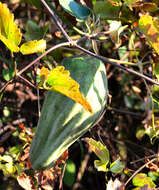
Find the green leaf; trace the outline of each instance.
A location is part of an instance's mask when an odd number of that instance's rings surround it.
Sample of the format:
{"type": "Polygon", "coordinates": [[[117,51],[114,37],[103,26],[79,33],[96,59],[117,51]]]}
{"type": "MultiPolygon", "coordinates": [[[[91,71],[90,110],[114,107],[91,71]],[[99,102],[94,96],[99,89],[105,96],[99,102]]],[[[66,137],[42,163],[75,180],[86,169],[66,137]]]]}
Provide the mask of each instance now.
{"type": "Polygon", "coordinates": [[[129,26],[127,25],[122,26],[120,21],[111,21],[109,29],[111,38],[117,48],[121,43],[120,36],[120,34],[129,26]]]}
{"type": "Polygon", "coordinates": [[[107,164],[108,163],[103,163],[103,162],[99,160],[95,160],[94,163],[94,165],[97,170],[98,171],[107,172],[108,171],[107,164]]]}
{"type": "Polygon", "coordinates": [[[150,137],[150,140],[153,145],[154,143],[159,137],[159,127],[156,127],[154,128],[150,126],[146,129],[145,133],[150,137]]]}
{"type": "Polygon", "coordinates": [[[159,172],[154,171],[150,171],[149,170],[148,175],[152,180],[153,181],[154,181],[158,182],[159,178],[159,172]]]}
{"type": "Polygon", "coordinates": [[[137,0],[124,0],[124,4],[128,6],[132,5],[132,4],[136,3],[137,0]]]}
{"type": "Polygon", "coordinates": [[[138,174],[134,177],[132,181],[133,185],[138,187],[142,187],[146,185],[149,187],[147,188],[155,188],[156,186],[153,182],[151,178],[150,177],[146,177],[148,176],[144,173],[140,173],[138,174]]]}
{"type": "Polygon", "coordinates": [[[65,173],[64,178],[65,179],[63,179],[65,184],[70,187],[72,186],[75,181],[76,175],[76,167],[75,163],[71,160],[69,159],[68,161],[67,159],[65,173]]]}
{"type": "Polygon", "coordinates": [[[3,4],[0,1],[0,39],[8,48],[11,52],[17,52],[19,51],[19,47],[17,46],[19,45],[21,41],[22,35],[19,28],[17,26],[14,21],[14,15],[10,13],[8,8],[3,4]]]}
{"type": "Polygon", "coordinates": [[[26,42],[25,43],[21,45],[20,50],[20,52],[24,55],[36,53],[40,52],[44,52],[46,48],[46,41],[42,39],[42,40],[37,41],[37,40],[26,42]]]}
{"type": "Polygon", "coordinates": [[[97,141],[93,140],[95,139],[89,138],[85,138],[85,141],[88,143],[89,147],[96,155],[100,160],[95,160],[94,164],[98,171],[104,171],[104,172],[108,170],[107,167],[108,164],[110,159],[109,156],[109,152],[106,146],[104,146],[101,142],[97,141]]]}
{"type": "Polygon", "coordinates": [[[138,126],[136,130],[136,138],[140,140],[142,139],[142,138],[145,134],[145,130],[143,126],[138,126]]]}
{"type": "Polygon", "coordinates": [[[114,173],[118,173],[122,172],[122,171],[124,168],[124,166],[121,161],[120,158],[118,159],[112,163],[111,163],[110,167],[110,171],[114,173]]]}
{"type": "Polygon", "coordinates": [[[75,16],[77,19],[82,20],[86,20],[90,15],[90,9],[87,7],[80,4],[73,0],[59,0],[60,5],[64,8],[65,12],[66,11],[73,16],[75,16]]]}
{"type": "Polygon", "coordinates": [[[16,155],[22,151],[23,147],[23,145],[16,145],[18,146],[13,146],[9,149],[9,153],[13,155],[16,155]]]}
{"type": "Polygon", "coordinates": [[[118,18],[119,10],[120,12],[120,7],[114,6],[108,2],[106,1],[97,1],[93,8],[94,12],[97,16],[99,16],[103,19],[116,19],[118,18]]]}
{"type": "Polygon", "coordinates": [[[24,37],[26,41],[37,40],[43,39],[49,27],[49,24],[46,25],[42,27],[39,27],[36,23],[32,21],[28,21],[26,27],[26,34],[25,32],[24,37]]]}
{"type": "Polygon", "coordinates": [[[10,61],[9,64],[8,69],[3,69],[2,72],[3,78],[7,81],[8,81],[14,77],[15,73],[14,65],[13,61],[10,61]]]}

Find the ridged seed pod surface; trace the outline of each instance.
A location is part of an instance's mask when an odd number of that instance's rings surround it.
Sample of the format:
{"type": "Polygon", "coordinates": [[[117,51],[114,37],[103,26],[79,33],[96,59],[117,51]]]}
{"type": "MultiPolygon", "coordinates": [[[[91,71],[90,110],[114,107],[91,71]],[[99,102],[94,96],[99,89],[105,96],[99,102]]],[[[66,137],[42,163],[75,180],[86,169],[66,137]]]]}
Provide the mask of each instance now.
{"type": "Polygon", "coordinates": [[[42,109],[41,116],[38,122],[38,126],[34,137],[31,145],[30,154],[30,160],[32,168],[38,170],[43,170],[48,169],[53,166],[56,161],[67,148],[92,127],[94,123],[98,120],[106,104],[108,91],[108,87],[106,73],[104,64],[99,60],[95,58],[87,56],[78,56],[64,59],[63,64],[66,70],[69,70],[72,78],[77,81],[80,85],[80,91],[84,96],[90,104],[93,110],[93,115],[84,109],[81,105],[77,103],[65,96],[57,92],[49,91],[46,94],[42,109]]]}

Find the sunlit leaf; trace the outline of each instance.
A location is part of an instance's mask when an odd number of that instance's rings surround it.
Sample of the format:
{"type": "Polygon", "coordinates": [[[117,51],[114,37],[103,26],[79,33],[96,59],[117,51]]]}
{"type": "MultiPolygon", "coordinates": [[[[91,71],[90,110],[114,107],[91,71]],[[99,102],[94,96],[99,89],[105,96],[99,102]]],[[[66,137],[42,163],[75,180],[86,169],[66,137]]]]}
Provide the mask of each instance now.
{"type": "Polygon", "coordinates": [[[0,162],[0,168],[3,172],[4,175],[7,176],[14,174],[16,171],[16,169],[14,165],[13,166],[13,161],[12,157],[8,155],[3,155],[5,156],[0,156],[0,160],[1,164],[0,162]]]}
{"type": "Polygon", "coordinates": [[[142,138],[145,134],[145,130],[143,126],[138,126],[136,130],[136,138],[140,140],[142,139],[142,138]]]}
{"type": "Polygon", "coordinates": [[[22,151],[23,147],[22,145],[15,145],[17,146],[13,146],[9,149],[9,153],[13,155],[11,156],[15,156],[22,151]]]}
{"type": "Polygon", "coordinates": [[[155,24],[155,21],[153,17],[149,15],[144,15],[143,17],[142,15],[139,21],[139,28],[140,32],[142,32],[146,37],[146,38],[151,46],[155,49],[155,50],[159,55],[159,31],[155,24]]]}
{"type": "Polygon", "coordinates": [[[159,127],[154,126],[156,127],[154,128],[150,126],[146,129],[145,133],[150,137],[150,140],[153,145],[154,143],[159,137],[159,127]]]}
{"type": "Polygon", "coordinates": [[[107,164],[108,164],[110,159],[109,156],[109,152],[106,146],[104,146],[101,142],[97,141],[93,140],[95,139],[89,138],[85,138],[85,141],[88,143],[89,147],[96,155],[100,160],[95,160],[94,164],[98,171],[104,171],[104,172],[108,170],[107,168],[107,164]]]}
{"type": "Polygon", "coordinates": [[[110,167],[110,171],[114,173],[118,173],[122,172],[122,171],[124,168],[124,166],[121,161],[120,158],[116,160],[112,163],[111,163],[110,167]]]}
{"type": "Polygon", "coordinates": [[[36,53],[40,52],[44,52],[46,48],[46,41],[42,39],[42,40],[37,41],[37,40],[26,42],[25,43],[21,45],[20,50],[20,52],[24,55],[36,53]]]}
{"type": "Polygon", "coordinates": [[[116,47],[118,47],[121,43],[120,34],[129,26],[126,25],[122,26],[120,21],[112,21],[110,24],[109,28],[110,34],[110,36],[116,47]]]}
{"type": "Polygon", "coordinates": [[[140,173],[138,174],[134,177],[132,181],[134,186],[143,187],[141,186],[148,185],[148,188],[155,188],[156,186],[153,182],[151,178],[149,177],[147,177],[147,175],[143,173],[140,173]]]}
{"type": "Polygon", "coordinates": [[[17,26],[14,21],[14,15],[8,11],[10,10],[5,5],[0,2],[0,40],[7,46],[10,51],[14,52],[18,52],[19,50],[18,44],[19,45],[21,41],[22,35],[19,28],[17,26]]]}
{"type": "Polygon", "coordinates": [[[94,162],[94,166],[97,170],[98,171],[107,172],[108,171],[107,164],[108,163],[104,163],[100,160],[95,160],[94,162]]]}
{"type": "Polygon", "coordinates": [[[66,96],[67,96],[80,104],[88,111],[92,113],[93,112],[91,107],[90,105],[80,92],[79,87],[80,87],[79,84],[70,77],[70,73],[67,69],[66,71],[63,66],[60,66],[50,71],[47,69],[43,67],[40,72],[40,76],[43,83],[44,81],[43,87],[46,89],[50,90],[54,90],[63,94],[66,96]]]}

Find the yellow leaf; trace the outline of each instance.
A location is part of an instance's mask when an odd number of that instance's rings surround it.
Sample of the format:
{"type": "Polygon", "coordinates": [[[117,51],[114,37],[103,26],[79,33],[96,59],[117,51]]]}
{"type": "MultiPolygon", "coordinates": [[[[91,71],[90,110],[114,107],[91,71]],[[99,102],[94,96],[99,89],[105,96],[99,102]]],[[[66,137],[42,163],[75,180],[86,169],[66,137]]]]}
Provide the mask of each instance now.
{"type": "Polygon", "coordinates": [[[139,21],[139,28],[140,32],[144,33],[144,34],[146,37],[151,46],[155,49],[155,50],[159,55],[159,32],[157,27],[156,26],[156,22],[154,18],[149,15],[144,15],[143,17],[142,15],[139,21]]]}
{"type": "Polygon", "coordinates": [[[78,83],[70,77],[70,73],[67,69],[66,71],[63,66],[59,66],[49,72],[46,68],[42,68],[40,73],[41,77],[45,78],[46,79],[44,83],[44,88],[54,90],[59,92],[72,99],[83,106],[86,110],[92,113],[93,113],[93,111],[90,105],[81,93],[80,94],[79,87],[80,87],[78,83]]]}
{"type": "Polygon", "coordinates": [[[13,14],[9,12],[9,10],[5,5],[0,2],[0,40],[7,46],[10,51],[14,52],[18,52],[19,50],[18,44],[19,45],[21,41],[22,35],[19,28],[17,26],[14,21],[14,16],[13,14]]]}
{"type": "Polygon", "coordinates": [[[42,67],[40,71],[40,78],[44,78],[42,79],[47,80],[48,76],[50,73],[50,72],[47,68],[43,67],[42,67]]]}
{"type": "Polygon", "coordinates": [[[44,39],[38,41],[36,40],[26,42],[23,44],[22,44],[20,48],[20,52],[24,55],[36,53],[40,52],[44,52],[46,48],[46,40],[42,40],[44,39]]]}

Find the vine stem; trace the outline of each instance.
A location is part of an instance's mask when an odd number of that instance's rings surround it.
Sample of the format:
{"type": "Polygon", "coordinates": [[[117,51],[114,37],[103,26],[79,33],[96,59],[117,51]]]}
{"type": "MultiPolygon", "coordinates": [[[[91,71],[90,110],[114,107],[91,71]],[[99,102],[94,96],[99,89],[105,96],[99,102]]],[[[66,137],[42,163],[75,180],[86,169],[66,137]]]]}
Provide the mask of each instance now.
{"type": "MultiPolygon", "coordinates": [[[[61,47],[68,46],[74,47],[89,55],[101,60],[102,61],[105,63],[107,63],[119,68],[123,70],[133,74],[146,80],[150,82],[159,86],[159,82],[156,81],[152,79],[141,73],[135,71],[131,69],[121,65],[114,61],[112,61],[109,59],[107,59],[102,56],[96,54],[78,45],[77,43],[81,41],[89,38],[93,38],[94,37],[94,33],[93,35],[83,36],[82,38],[75,41],[74,41],[69,37],[67,33],[62,26],[52,10],[50,8],[45,1],[46,0],[40,0],[41,2],[48,11],[52,17],[55,23],[63,34],[67,41],[68,42],[61,43],[54,46],[49,49],[41,55],[34,60],[24,68],[18,72],[16,73],[16,77],[21,77],[20,75],[37,62],[43,57],[52,51],[56,49],[61,47]]],[[[13,78],[10,82],[9,80],[8,83],[4,85],[0,91],[1,92],[4,90],[7,85],[13,81],[13,78]]]]}
{"type": "Polygon", "coordinates": [[[62,26],[57,18],[54,13],[50,8],[45,1],[46,0],[40,0],[41,2],[48,11],[52,17],[57,27],[60,29],[64,36],[67,40],[67,41],[71,42],[72,40],[71,39],[62,26]]]}
{"type": "Polygon", "coordinates": [[[75,42],[77,41],[73,41],[69,42],[66,42],[58,44],[54,46],[49,49],[44,53],[37,58],[24,68],[21,71],[17,72],[17,76],[21,75],[21,74],[33,65],[43,57],[52,51],[58,48],[66,46],[71,46],[69,45],[74,44],[74,47],[89,55],[101,60],[102,61],[105,63],[107,63],[119,68],[123,70],[133,74],[146,80],[152,83],[153,84],[155,84],[159,86],[159,82],[156,81],[148,77],[143,74],[137,72],[133,70],[121,65],[109,60],[110,59],[107,59],[102,56],[96,54],[80,46],[75,42]]]}
{"type": "Polygon", "coordinates": [[[104,62],[108,63],[123,70],[133,74],[146,80],[150,82],[159,86],[159,82],[156,81],[146,76],[141,73],[139,73],[133,70],[116,63],[107,59],[102,56],[95,54],[78,45],[77,46],[77,41],[72,41],[70,37],[69,37],[67,33],[62,26],[52,10],[50,8],[45,1],[46,0],[40,0],[41,2],[45,7],[48,11],[52,17],[55,23],[61,31],[66,39],[68,40],[66,41],[70,42],[69,45],[72,46],[77,47],[75,48],[79,49],[84,52],[103,61],[104,62]]]}
{"type": "Polygon", "coordinates": [[[63,42],[65,43],[61,43],[54,46],[49,49],[34,60],[24,68],[18,72],[17,71],[17,76],[21,75],[22,73],[28,69],[37,62],[43,57],[55,49],[66,46],[71,46],[69,45],[73,42],[63,42]]]}
{"type": "Polygon", "coordinates": [[[75,47],[83,52],[87,53],[87,54],[97,58],[98,59],[99,59],[105,63],[108,63],[123,70],[133,74],[146,80],[150,82],[159,86],[159,82],[156,81],[148,77],[143,74],[137,72],[133,70],[128,68],[116,63],[111,61],[107,59],[102,56],[96,54],[88,50],[87,50],[84,48],[78,45],[75,45],[75,47]]]}
{"type": "Polygon", "coordinates": [[[157,158],[155,158],[146,163],[142,166],[135,172],[134,173],[126,182],[124,185],[125,187],[132,179],[132,178],[136,176],[142,169],[146,167],[146,165],[147,165],[157,160],[157,158]]]}

